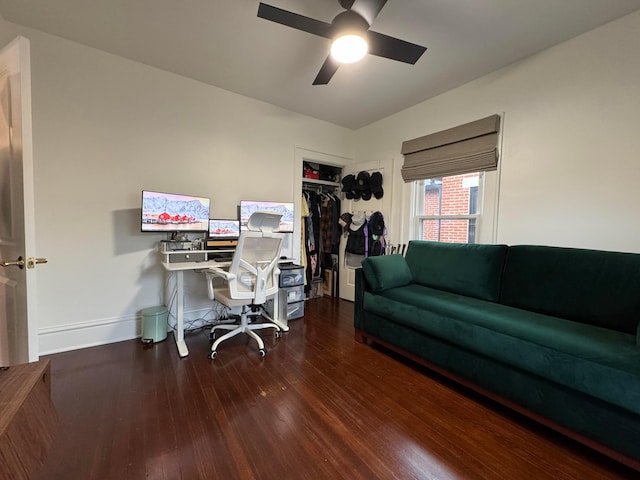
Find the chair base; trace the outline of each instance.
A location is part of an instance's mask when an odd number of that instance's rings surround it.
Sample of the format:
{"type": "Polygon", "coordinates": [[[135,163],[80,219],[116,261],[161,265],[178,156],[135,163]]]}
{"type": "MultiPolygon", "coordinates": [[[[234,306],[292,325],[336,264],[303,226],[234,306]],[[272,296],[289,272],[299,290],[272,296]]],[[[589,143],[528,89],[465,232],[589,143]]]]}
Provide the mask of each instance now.
{"type": "MultiPolygon", "coordinates": [[[[211,339],[215,338],[215,330],[227,330],[228,332],[221,337],[215,340],[211,347],[209,355],[209,359],[215,359],[217,355],[217,348],[222,342],[239,334],[244,333],[248,335],[256,341],[258,345],[258,354],[263,357],[266,355],[266,350],[262,339],[254,330],[266,329],[271,328],[275,330],[276,337],[281,336],[281,329],[276,323],[249,323],[249,314],[248,307],[250,307],[246,305],[242,307],[240,319],[240,324],[233,325],[223,324],[213,326],[210,333],[211,339]]],[[[260,307],[260,311],[254,315],[269,318],[260,307]]]]}

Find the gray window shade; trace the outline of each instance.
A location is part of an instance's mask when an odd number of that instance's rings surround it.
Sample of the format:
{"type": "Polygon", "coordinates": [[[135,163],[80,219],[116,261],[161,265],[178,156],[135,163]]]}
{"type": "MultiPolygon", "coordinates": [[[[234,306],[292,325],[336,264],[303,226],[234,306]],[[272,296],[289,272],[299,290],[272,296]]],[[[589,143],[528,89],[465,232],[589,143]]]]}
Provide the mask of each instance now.
{"type": "Polygon", "coordinates": [[[493,115],[482,119],[432,134],[403,142],[402,147],[404,162],[401,173],[405,182],[454,175],[471,172],[493,170],[497,169],[497,145],[500,126],[500,115],[493,115]]]}

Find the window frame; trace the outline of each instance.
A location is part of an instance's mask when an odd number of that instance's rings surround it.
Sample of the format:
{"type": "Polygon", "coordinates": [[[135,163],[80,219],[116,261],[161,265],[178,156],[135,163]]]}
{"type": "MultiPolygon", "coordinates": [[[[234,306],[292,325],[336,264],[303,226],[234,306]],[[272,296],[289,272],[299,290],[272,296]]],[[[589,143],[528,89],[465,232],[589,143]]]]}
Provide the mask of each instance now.
{"type": "MultiPolygon", "coordinates": [[[[461,214],[424,215],[424,208],[425,186],[427,181],[432,179],[415,180],[411,185],[411,198],[410,215],[412,219],[409,235],[411,239],[422,240],[423,222],[430,220],[475,220],[475,243],[480,243],[481,236],[480,235],[486,215],[484,207],[485,205],[485,194],[487,190],[487,182],[488,172],[480,172],[471,172],[478,174],[477,213],[461,214]]],[[[452,177],[458,175],[447,175],[452,177]]],[[[436,178],[446,178],[446,176],[436,178]]]]}

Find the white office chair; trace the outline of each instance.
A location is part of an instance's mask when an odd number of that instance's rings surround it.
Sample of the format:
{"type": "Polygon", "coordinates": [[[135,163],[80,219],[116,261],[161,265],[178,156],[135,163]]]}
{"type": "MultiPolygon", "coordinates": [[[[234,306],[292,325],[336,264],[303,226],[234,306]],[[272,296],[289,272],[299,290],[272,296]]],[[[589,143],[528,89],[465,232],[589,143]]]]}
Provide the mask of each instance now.
{"type": "Polygon", "coordinates": [[[245,333],[257,341],[259,355],[266,356],[263,339],[253,331],[266,328],[274,329],[277,337],[281,335],[281,330],[264,311],[262,307],[268,298],[277,294],[279,273],[278,264],[284,235],[273,231],[278,230],[281,214],[258,211],[251,215],[247,224],[247,230],[242,231],[228,271],[217,267],[210,268],[205,272],[208,281],[209,297],[228,307],[242,307],[240,324],[214,325],[211,330],[211,337],[214,341],[209,356],[213,360],[217,355],[217,349],[221,342],[241,333],[245,333]],[[249,323],[249,316],[264,317],[272,321],[267,323],[249,323]],[[213,280],[218,277],[223,278],[225,282],[224,286],[214,288],[213,280]],[[226,334],[216,340],[216,330],[229,330],[226,334]]]}

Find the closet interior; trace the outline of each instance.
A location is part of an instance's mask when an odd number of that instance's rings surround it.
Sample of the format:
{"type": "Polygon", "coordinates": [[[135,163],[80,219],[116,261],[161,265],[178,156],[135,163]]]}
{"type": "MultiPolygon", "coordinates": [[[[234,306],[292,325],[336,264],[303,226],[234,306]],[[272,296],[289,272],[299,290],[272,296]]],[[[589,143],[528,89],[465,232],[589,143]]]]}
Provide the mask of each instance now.
{"type": "Polygon", "coordinates": [[[302,199],[301,244],[301,261],[305,269],[305,291],[307,298],[315,298],[325,295],[333,297],[339,297],[339,286],[338,269],[340,258],[340,245],[342,237],[342,227],[340,223],[341,208],[340,191],[341,187],[342,167],[333,165],[328,165],[307,161],[303,162],[302,199]]]}

